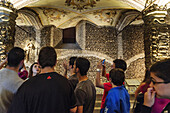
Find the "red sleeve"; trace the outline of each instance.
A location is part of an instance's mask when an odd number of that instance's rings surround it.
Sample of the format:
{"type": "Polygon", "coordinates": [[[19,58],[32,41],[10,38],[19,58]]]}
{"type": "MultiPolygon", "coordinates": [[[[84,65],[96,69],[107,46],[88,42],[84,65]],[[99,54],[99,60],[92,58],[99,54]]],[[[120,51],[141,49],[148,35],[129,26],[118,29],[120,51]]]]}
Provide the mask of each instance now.
{"type": "Polygon", "coordinates": [[[111,83],[109,82],[105,83],[104,84],[104,89],[105,91],[109,91],[112,87],[111,83]]]}
{"type": "Polygon", "coordinates": [[[109,82],[109,73],[106,73],[106,77],[109,82]]]}

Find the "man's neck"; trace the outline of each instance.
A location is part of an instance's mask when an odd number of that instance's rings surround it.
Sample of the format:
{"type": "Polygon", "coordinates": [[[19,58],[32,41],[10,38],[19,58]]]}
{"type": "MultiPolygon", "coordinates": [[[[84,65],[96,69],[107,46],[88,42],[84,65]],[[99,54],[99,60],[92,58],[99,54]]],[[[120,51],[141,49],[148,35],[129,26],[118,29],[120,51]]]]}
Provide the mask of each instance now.
{"type": "Polygon", "coordinates": [[[41,73],[47,73],[54,72],[54,67],[43,67],[45,68],[41,69],[41,73]]]}
{"type": "Polygon", "coordinates": [[[76,74],[78,75],[79,82],[86,81],[88,79],[87,75],[81,76],[80,74],[76,74]]]}
{"type": "Polygon", "coordinates": [[[111,83],[113,89],[114,88],[119,86],[112,84],[114,83],[111,83]]]}
{"type": "Polygon", "coordinates": [[[12,67],[7,65],[6,68],[14,71],[18,73],[19,71],[19,67],[12,67]]]}

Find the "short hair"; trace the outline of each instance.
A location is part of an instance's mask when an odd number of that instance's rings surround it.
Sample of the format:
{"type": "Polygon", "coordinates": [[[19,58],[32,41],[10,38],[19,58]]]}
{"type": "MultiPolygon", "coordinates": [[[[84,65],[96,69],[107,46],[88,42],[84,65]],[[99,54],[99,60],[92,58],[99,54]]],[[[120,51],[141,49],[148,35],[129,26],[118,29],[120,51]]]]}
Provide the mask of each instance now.
{"type": "Polygon", "coordinates": [[[78,58],[76,57],[71,57],[69,60],[69,65],[73,67],[71,68],[73,68],[75,60],[78,58]]]}
{"type": "Polygon", "coordinates": [[[152,65],[150,69],[150,72],[153,72],[155,75],[156,76],[162,79],[166,82],[166,81],[170,81],[170,58],[168,59],[164,59],[166,60],[159,61],[152,65]]]}
{"type": "Polygon", "coordinates": [[[117,59],[113,61],[115,64],[115,68],[119,68],[125,71],[127,69],[127,65],[125,61],[121,59],[117,59]]]}
{"type": "Polygon", "coordinates": [[[23,49],[19,47],[15,47],[11,49],[8,54],[7,59],[8,63],[6,64],[11,67],[17,67],[20,63],[23,59],[24,61],[25,55],[25,53],[23,49]]]}
{"type": "Polygon", "coordinates": [[[80,68],[79,69],[81,76],[87,75],[88,69],[89,71],[90,64],[89,60],[85,58],[79,57],[76,59],[76,68],[80,68]]]}
{"type": "Polygon", "coordinates": [[[41,48],[39,55],[38,61],[40,65],[42,68],[47,67],[51,67],[55,66],[56,62],[57,56],[55,49],[52,47],[49,46],[41,48]]]}
{"type": "Polygon", "coordinates": [[[117,86],[119,86],[123,85],[123,83],[125,80],[125,75],[123,70],[119,68],[114,68],[116,69],[112,69],[109,73],[109,77],[110,77],[113,84],[117,86]]]}

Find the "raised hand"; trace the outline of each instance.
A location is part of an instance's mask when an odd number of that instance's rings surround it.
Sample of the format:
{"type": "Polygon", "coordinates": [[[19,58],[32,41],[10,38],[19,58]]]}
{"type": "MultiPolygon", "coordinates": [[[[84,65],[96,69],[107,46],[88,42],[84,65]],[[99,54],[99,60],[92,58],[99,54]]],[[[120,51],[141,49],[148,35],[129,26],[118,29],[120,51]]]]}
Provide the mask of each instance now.
{"type": "Polygon", "coordinates": [[[152,89],[154,88],[148,88],[146,93],[144,95],[144,103],[143,103],[145,106],[152,107],[155,101],[155,94],[157,92],[152,89]]]}

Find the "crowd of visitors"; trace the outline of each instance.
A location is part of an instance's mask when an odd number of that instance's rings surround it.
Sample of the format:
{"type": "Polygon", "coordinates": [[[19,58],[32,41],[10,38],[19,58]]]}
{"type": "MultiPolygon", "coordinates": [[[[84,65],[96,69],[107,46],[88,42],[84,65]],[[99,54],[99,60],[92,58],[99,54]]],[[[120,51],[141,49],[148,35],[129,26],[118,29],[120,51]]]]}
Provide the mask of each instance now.
{"type": "MultiPolygon", "coordinates": [[[[0,65],[0,113],[93,113],[96,99],[96,89],[92,81],[88,77],[88,72],[90,67],[90,63],[88,59],[81,57],[71,57],[68,62],[63,62],[64,72],[63,76],[57,73],[54,68],[57,63],[57,53],[53,47],[48,46],[41,48],[39,54],[38,61],[33,63],[30,67],[28,72],[24,64],[25,53],[24,50],[18,47],[15,47],[10,50],[7,57],[0,65]]],[[[96,79],[96,87],[104,89],[101,105],[100,113],[130,113],[130,97],[124,85],[125,79],[125,72],[127,68],[127,65],[125,61],[121,59],[115,59],[109,73],[106,73],[106,68],[105,59],[97,62],[96,79]],[[101,80],[101,75],[107,78],[108,82],[104,83],[101,80]]],[[[137,89],[135,93],[135,98],[138,98],[139,93],[142,93],[144,96],[142,104],[139,113],[166,113],[170,112],[170,90],[169,92],[170,84],[170,59],[164,59],[166,60],[159,61],[152,65],[151,68],[146,71],[145,78],[137,89]]]]}

